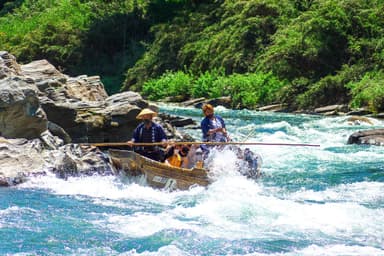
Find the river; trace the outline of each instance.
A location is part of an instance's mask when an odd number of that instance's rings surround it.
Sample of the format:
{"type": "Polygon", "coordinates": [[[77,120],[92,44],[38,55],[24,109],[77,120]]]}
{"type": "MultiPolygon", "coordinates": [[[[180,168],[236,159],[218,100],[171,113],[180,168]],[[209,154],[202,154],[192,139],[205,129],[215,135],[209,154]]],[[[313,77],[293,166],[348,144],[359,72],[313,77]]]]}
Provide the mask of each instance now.
{"type": "MultiPolygon", "coordinates": [[[[232,152],[224,151],[220,157],[214,158],[211,171],[215,173],[216,181],[206,188],[194,187],[186,191],[172,192],[152,189],[131,180],[108,176],[74,177],[65,180],[59,179],[52,175],[34,178],[19,186],[0,189],[0,255],[233,255],[384,255],[384,147],[351,145],[345,144],[348,138],[354,131],[384,127],[384,122],[376,120],[373,125],[349,125],[344,117],[327,117],[295,114],[232,110],[218,107],[214,110],[223,117],[233,140],[248,142],[317,144],[321,147],[249,145],[251,150],[260,154],[263,160],[263,177],[256,181],[247,179],[236,171],[236,158],[232,152]]],[[[189,117],[198,122],[203,118],[199,109],[161,105],[161,112],[189,117]]],[[[189,128],[183,130],[200,141],[200,130],[189,128]]]]}

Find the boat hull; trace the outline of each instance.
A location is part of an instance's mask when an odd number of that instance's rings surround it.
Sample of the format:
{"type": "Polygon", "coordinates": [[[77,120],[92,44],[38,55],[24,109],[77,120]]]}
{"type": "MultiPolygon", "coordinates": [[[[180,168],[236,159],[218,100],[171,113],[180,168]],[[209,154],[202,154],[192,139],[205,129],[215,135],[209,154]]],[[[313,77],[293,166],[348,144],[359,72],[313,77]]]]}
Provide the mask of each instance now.
{"type": "Polygon", "coordinates": [[[144,175],[148,185],[155,188],[175,190],[173,189],[186,190],[195,185],[206,186],[212,182],[208,176],[208,170],[201,168],[195,168],[189,169],[176,167],[152,160],[132,151],[112,149],[109,149],[109,154],[111,161],[116,173],[121,173],[121,172],[127,176],[135,176],[144,175]]]}

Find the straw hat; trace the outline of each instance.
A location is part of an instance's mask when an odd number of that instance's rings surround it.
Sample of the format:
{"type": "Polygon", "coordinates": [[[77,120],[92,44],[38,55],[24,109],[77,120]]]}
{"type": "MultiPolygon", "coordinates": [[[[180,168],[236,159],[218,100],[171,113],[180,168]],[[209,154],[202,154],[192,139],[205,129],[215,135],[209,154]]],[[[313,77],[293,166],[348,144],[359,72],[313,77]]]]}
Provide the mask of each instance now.
{"type": "Polygon", "coordinates": [[[152,117],[157,116],[157,113],[148,108],[144,108],[136,117],[138,119],[143,119],[144,114],[145,115],[149,115],[148,114],[152,115],[152,117]]]}

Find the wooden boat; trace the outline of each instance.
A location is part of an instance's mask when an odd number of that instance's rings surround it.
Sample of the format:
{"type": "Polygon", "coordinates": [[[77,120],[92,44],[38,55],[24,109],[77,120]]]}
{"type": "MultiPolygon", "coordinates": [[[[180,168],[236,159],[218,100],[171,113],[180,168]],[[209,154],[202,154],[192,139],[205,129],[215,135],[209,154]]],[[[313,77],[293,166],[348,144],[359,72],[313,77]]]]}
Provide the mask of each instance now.
{"type": "Polygon", "coordinates": [[[195,168],[189,169],[176,167],[147,158],[133,151],[113,149],[109,149],[109,154],[112,164],[117,174],[122,172],[128,176],[133,176],[144,175],[147,184],[155,188],[163,188],[172,190],[177,189],[182,190],[186,190],[194,185],[207,186],[212,182],[208,176],[208,170],[203,168],[195,168]]]}

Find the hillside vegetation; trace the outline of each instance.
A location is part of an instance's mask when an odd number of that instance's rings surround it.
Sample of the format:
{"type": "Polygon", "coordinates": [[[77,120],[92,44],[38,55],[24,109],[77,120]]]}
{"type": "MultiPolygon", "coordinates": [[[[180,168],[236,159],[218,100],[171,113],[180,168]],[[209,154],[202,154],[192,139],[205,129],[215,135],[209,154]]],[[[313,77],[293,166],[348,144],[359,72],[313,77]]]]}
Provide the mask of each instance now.
{"type": "Polygon", "coordinates": [[[330,104],[349,104],[353,107],[366,107],[375,112],[384,111],[384,36],[384,2],[380,0],[215,0],[208,1],[190,0],[92,0],[20,0],[0,2],[0,50],[6,50],[17,56],[19,63],[45,58],[71,75],[83,74],[100,75],[109,93],[125,90],[135,90],[154,100],[170,97],[177,100],[199,97],[232,96],[234,108],[250,108],[273,103],[286,103],[293,109],[307,109],[330,104]]]}

